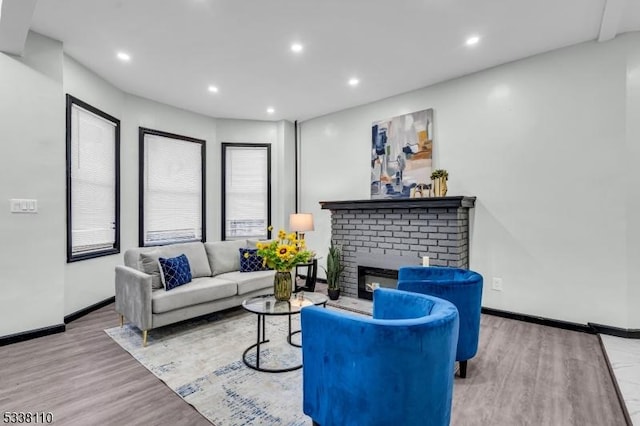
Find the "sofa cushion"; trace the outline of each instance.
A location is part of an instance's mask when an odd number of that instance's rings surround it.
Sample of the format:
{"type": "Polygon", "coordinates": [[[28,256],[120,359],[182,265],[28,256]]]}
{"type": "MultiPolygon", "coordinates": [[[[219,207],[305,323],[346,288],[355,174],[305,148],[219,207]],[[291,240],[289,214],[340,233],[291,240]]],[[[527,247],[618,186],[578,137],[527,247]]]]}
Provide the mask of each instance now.
{"type": "Polygon", "coordinates": [[[182,243],[153,247],[144,247],[128,249],[125,253],[125,265],[139,270],[145,272],[142,267],[141,256],[143,253],[156,256],[156,261],[158,257],[175,257],[181,254],[185,254],[189,261],[193,278],[202,277],[209,277],[212,275],[204,245],[202,242],[190,242],[188,243],[182,243]]]}
{"type": "Polygon", "coordinates": [[[234,271],[239,271],[240,265],[239,249],[246,246],[247,240],[241,240],[214,242],[209,242],[204,244],[209,263],[211,267],[212,275],[216,276],[223,273],[234,271]]]}
{"type": "Polygon", "coordinates": [[[152,250],[154,251],[144,253],[140,253],[140,267],[142,271],[146,273],[152,277],[152,289],[162,289],[163,285],[159,263],[158,264],[159,252],[156,250],[152,250]]]}
{"type": "Polygon", "coordinates": [[[238,290],[238,295],[249,293],[258,290],[273,287],[275,271],[271,270],[251,272],[244,273],[237,271],[230,272],[219,275],[218,278],[236,282],[238,290]]]}
{"type": "Polygon", "coordinates": [[[182,254],[173,258],[165,258],[161,257],[158,259],[161,269],[162,284],[164,284],[166,291],[168,291],[188,283],[192,281],[191,269],[186,255],[182,254]]]}
{"type": "Polygon", "coordinates": [[[202,277],[211,277],[211,271],[205,249],[203,243],[199,242],[190,242],[188,243],[173,244],[159,247],[158,248],[162,257],[174,257],[184,253],[189,261],[193,278],[202,277]]]}
{"type": "Polygon", "coordinates": [[[242,248],[239,250],[240,258],[240,272],[252,272],[266,270],[269,268],[263,265],[264,263],[264,258],[257,254],[257,249],[252,249],[242,248]]]}
{"type": "Polygon", "coordinates": [[[204,277],[192,279],[192,282],[176,288],[169,292],[165,291],[157,290],[152,293],[152,312],[156,314],[171,311],[177,309],[233,296],[237,294],[237,285],[235,282],[219,278],[204,277]]]}

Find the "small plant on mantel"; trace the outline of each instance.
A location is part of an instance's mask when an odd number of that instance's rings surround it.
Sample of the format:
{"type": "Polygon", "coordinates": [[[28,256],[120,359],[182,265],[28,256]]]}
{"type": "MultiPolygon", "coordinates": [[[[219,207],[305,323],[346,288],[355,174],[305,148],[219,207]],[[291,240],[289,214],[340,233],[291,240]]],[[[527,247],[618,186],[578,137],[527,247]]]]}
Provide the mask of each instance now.
{"type": "Polygon", "coordinates": [[[342,254],[340,249],[334,245],[332,240],[329,250],[326,263],[328,267],[321,267],[325,270],[328,287],[328,294],[330,299],[334,300],[338,299],[340,292],[340,276],[344,270],[344,266],[342,263],[342,254]]]}
{"type": "Polygon", "coordinates": [[[444,178],[444,180],[448,180],[448,174],[447,170],[443,169],[437,169],[433,171],[431,175],[431,180],[435,180],[439,178],[444,178]]]}
{"type": "Polygon", "coordinates": [[[443,169],[437,169],[432,172],[431,176],[433,192],[433,195],[437,197],[444,197],[447,192],[447,185],[446,181],[448,180],[448,174],[447,170],[443,169]]]}

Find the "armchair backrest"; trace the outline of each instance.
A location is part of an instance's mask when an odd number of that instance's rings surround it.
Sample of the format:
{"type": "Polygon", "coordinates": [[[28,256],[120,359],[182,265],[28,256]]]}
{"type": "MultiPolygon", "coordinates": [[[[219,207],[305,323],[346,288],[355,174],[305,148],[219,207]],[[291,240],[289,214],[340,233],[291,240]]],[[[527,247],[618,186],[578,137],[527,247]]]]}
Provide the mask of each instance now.
{"type": "Polygon", "coordinates": [[[460,268],[438,267],[406,266],[399,269],[397,288],[400,290],[414,292],[438,297],[452,302],[458,308],[460,319],[460,328],[456,360],[461,361],[467,360],[476,355],[478,346],[480,325],[481,307],[483,280],[482,276],[476,272],[460,268]]]}
{"type": "MultiPolygon", "coordinates": [[[[411,294],[406,292],[392,292],[382,291],[377,293],[377,299],[373,306],[373,311],[372,315],[374,319],[387,319],[391,320],[412,319],[419,319],[421,320],[430,315],[435,304],[433,298],[415,297],[411,294]]],[[[437,311],[443,305],[438,305],[437,311]]]]}
{"type": "Polygon", "coordinates": [[[448,425],[450,419],[455,353],[458,330],[458,313],[454,305],[444,300],[433,297],[390,289],[377,289],[374,293],[374,314],[373,318],[317,307],[306,307],[301,312],[303,355],[304,412],[322,426],[341,425],[448,425]]]}

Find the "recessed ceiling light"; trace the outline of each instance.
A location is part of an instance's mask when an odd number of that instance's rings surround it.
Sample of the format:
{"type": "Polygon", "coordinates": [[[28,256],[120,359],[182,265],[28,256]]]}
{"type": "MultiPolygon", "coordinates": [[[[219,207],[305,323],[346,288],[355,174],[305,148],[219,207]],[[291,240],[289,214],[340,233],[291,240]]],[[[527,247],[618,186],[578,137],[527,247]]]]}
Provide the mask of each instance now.
{"type": "Polygon", "coordinates": [[[291,50],[296,53],[302,52],[303,48],[302,44],[298,43],[295,43],[291,45],[291,50]]]}
{"type": "Polygon", "coordinates": [[[122,61],[126,62],[130,61],[131,58],[130,55],[124,52],[118,52],[116,57],[122,61]]]}
{"type": "Polygon", "coordinates": [[[218,92],[218,88],[215,86],[212,85],[208,86],[208,91],[213,93],[217,93],[218,92]]]}
{"type": "Polygon", "coordinates": [[[469,46],[473,46],[477,44],[480,40],[480,37],[478,36],[470,36],[466,41],[466,45],[469,46]]]}
{"type": "Polygon", "coordinates": [[[359,83],[359,79],[357,78],[351,78],[348,82],[349,85],[353,86],[357,86],[359,83]]]}
{"type": "Polygon", "coordinates": [[[268,107],[267,109],[267,113],[272,114],[276,111],[275,110],[273,107],[268,107]]]}

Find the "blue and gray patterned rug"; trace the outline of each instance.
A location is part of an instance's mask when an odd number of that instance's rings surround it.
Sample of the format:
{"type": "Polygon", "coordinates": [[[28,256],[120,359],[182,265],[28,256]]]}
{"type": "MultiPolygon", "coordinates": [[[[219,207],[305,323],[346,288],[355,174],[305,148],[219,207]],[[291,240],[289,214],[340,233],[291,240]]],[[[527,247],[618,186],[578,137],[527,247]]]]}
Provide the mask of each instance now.
{"type": "MultiPolygon", "coordinates": [[[[187,322],[152,330],[146,348],[141,347],[141,332],[134,326],[127,325],[104,330],[108,335],[188,403],[194,407],[216,426],[249,425],[312,425],[311,419],[302,412],[302,370],[283,373],[270,373],[258,372],[246,367],[242,360],[242,352],[256,341],[257,316],[238,309],[187,322]]],[[[301,350],[286,344],[287,317],[267,317],[266,334],[270,341],[261,351],[261,367],[285,367],[301,363],[301,350]]],[[[343,309],[362,313],[371,312],[371,302],[342,298],[332,303],[329,309],[343,309]]],[[[299,315],[292,317],[294,330],[299,329],[299,315]]],[[[255,362],[255,350],[251,350],[249,360],[255,362]]],[[[294,342],[299,343],[299,334],[294,336],[294,342]]]]}

